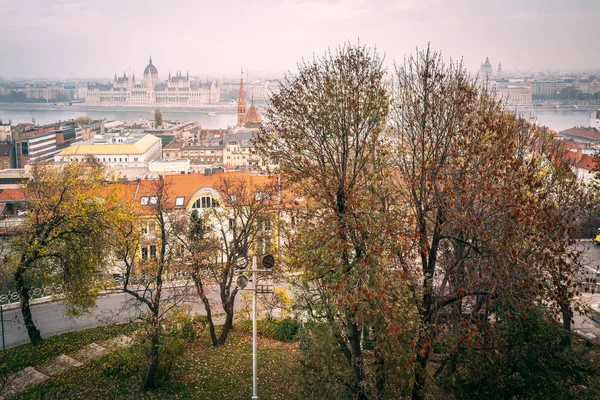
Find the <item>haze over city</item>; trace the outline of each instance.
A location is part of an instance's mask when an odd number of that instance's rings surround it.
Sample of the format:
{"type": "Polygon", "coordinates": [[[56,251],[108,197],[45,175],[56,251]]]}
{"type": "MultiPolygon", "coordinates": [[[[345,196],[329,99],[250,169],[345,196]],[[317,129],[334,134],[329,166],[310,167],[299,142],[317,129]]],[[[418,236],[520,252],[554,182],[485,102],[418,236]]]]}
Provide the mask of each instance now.
{"type": "Polygon", "coordinates": [[[318,55],[347,41],[364,43],[386,54],[387,62],[400,61],[418,47],[425,47],[429,41],[433,48],[454,59],[463,58],[468,70],[476,71],[487,55],[494,66],[501,61],[504,71],[550,70],[555,71],[585,70],[594,71],[600,69],[600,53],[593,51],[597,29],[591,18],[600,11],[600,2],[594,0],[552,1],[534,0],[530,1],[510,0],[499,2],[467,0],[438,1],[394,0],[271,0],[218,2],[135,0],[128,1],[56,0],[0,0],[4,18],[0,28],[0,75],[5,79],[29,77],[75,78],[88,77],[107,78],[128,68],[140,74],[150,54],[164,76],[170,71],[183,70],[200,77],[235,76],[243,66],[255,75],[279,75],[288,70],[295,70],[297,62],[318,55]]]}

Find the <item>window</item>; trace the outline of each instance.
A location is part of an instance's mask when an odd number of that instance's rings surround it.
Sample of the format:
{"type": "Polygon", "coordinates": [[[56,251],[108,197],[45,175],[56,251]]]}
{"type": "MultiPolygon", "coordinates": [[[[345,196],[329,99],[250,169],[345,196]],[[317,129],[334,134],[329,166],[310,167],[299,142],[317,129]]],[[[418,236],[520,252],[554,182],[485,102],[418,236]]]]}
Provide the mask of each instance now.
{"type": "Polygon", "coordinates": [[[193,209],[204,208],[216,208],[220,207],[220,205],[218,201],[213,198],[209,196],[204,196],[196,200],[192,206],[193,209]]]}
{"type": "Polygon", "coordinates": [[[155,237],[156,235],[156,221],[152,220],[153,221],[149,221],[148,226],[148,230],[150,237],[155,237]]]}
{"type": "Polygon", "coordinates": [[[270,231],[271,229],[271,221],[269,220],[265,220],[263,224],[263,229],[266,231],[270,231]]]}
{"type": "Polygon", "coordinates": [[[137,162],[138,160],[138,158],[136,157],[134,157],[134,162],[137,162]]]}
{"type": "Polygon", "coordinates": [[[232,204],[236,203],[237,199],[237,196],[235,194],[231,194],[228,196],[228,200],[230,204],[232,204]]]}
{"type": "Polygon", "coordinates": [[[148,249],[146,247],[142,247],[141,250],[141,256],[143,260],[146,260],[148,257],[148,249]]]}
{"type": "Polygon", "coordinates": [[[152,259],[156,259],[156,245],[150,245],[150,256],[152,259]]]}
{"type": "Polygon", "coordinates": [[[255,200],[257,201],[264,200],[269,200],[270,198],[270,193],[257,191],[255,194],[255,200]]]}
{"type": "Polygon", "coordinates": [[[141,199],[140,204],[144,206],[149,204],[149,199],[151,199],[147,196],[145,196],[141,197],[141,199]]]}
{"type": "Polygon", "coordinates": [[[233,229],[235,225],[235,220],[231,218],[229,220],[229,229],[233,229]]]}
{"type": "Polygon", "coordinates": [[[149,203],[152,205],[156,205],[157,203],[157,197],[155,196],[150,196],[149,199],[149,203]]]}
{"type": "Polygon", "coordinates": [[[177,196],[179,197],[176,197],[175,204],[177,206],[182,206],[184,205],[184,201],[185,197],[181,196],[177,196]]]}

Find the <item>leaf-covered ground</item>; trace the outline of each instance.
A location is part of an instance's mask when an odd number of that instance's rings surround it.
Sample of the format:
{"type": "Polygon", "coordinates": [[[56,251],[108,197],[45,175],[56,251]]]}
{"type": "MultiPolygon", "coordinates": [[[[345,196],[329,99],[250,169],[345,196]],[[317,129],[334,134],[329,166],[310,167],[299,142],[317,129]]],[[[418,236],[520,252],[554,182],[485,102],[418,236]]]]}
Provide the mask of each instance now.
{"type": "MultiPolygon", "coordinates": [[[[129,357],[130,362],[124,362],[117,356],[109,356],[74,370],[68,375],[53,379],[24,393],[18,399],[136,399],[140,398],[157,399],[249,399],[252,393],[252,346],[251,333],[233,332],[230,336],[226,345],[218,348],[212,347],[205,335],[201,336],[187,347],[184,354],[173,362],[170,380],[155,391],[145,392],[141,390],[144,368],[138,368],[140,357],[129,357]]],[[[284,343],[271,339],[259,337],[259,357],[258,394],[261,399],[296,399],[298,379],[295,375],[298,352],[298,343],[284,343]]]]}

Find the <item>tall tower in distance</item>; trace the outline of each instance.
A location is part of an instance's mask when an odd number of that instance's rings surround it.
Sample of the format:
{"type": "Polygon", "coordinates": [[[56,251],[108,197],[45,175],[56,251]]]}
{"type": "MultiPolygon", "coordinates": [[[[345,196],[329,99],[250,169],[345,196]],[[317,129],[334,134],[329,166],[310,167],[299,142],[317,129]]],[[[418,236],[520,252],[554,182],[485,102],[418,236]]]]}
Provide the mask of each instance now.
{"type": "Polygon", "coordinates": [[[497,79],[502,79],[502,67],[500,62],[499,62],[497,70],[497,79]]]}
{"type": "Polygon", "coordinates": [[[238,102],[238,126],[243,126],[246,121],[246,111],[247,104],[244,91],[243,76],[243,70],[242,68],[240,83],[238,102]]]}
{"type": "Polygon", "coordinates": [[[492,66],[489,60],[489,56],[488,58],[487,56],[485,62],[481,65],[479,73],[485,80],[487,80],[492,78],[493,70],[492,66]]]}

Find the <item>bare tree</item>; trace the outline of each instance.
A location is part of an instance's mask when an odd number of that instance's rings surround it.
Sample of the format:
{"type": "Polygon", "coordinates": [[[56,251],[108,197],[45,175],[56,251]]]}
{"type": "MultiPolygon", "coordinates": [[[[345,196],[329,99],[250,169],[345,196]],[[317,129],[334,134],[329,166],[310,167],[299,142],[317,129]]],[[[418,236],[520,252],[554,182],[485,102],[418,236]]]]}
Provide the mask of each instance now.
{"type": "Polygon", "coordinates": [[[194,209],[190,218],[185,217],[178,226],[179,235],[179,243],[185,250],[185,256],[199,296],[204,305],[208,320],[211,339],[214,346],[224,345],[233,325],[234,309],[238,288],[235,282],[236,270],[247,267],[251,255],[262,255],[273,246],[272,236],[275,231],[273,221],[277,196],[273,177],[253,177],[249,179],[238,177],[224,177],[214,186],[220,195],[220,199],[210,198],[201,213],[194,209]],[[212,286],[216,284],[221,305],[225,313],[225,321],[219,334],[217,333],[213,316],[215,306],[210,302],[209,294],[212,286]],[[265,181],[260,183],[252,181],[265,181]]]}
{"type": "Polygon", "coordinates": [[[125,266],[123,291],[131,296],[149,311],[141,315],[150,340],[150,346],[148,354],[149,366],[143,385],[145,389],[155,388],[158,384],[157,377],[159,364],[160,342],[163,321],[171,310],[181,304],[184,298],[185,287],[169,287],[167,291],[164,285],[167,278],[177,264],[175,261],[177,256],[176,239],[173,222],[178,219],[178,213],[173,210],[169,186],[163,178],[152,182],[149,187],[140,188],[140,198],[135,200],[134,209],[136,213],[133,219],[130,219],[128,224],[124,224],[120,235],[121,239],[120,256],[125,266]]]}

